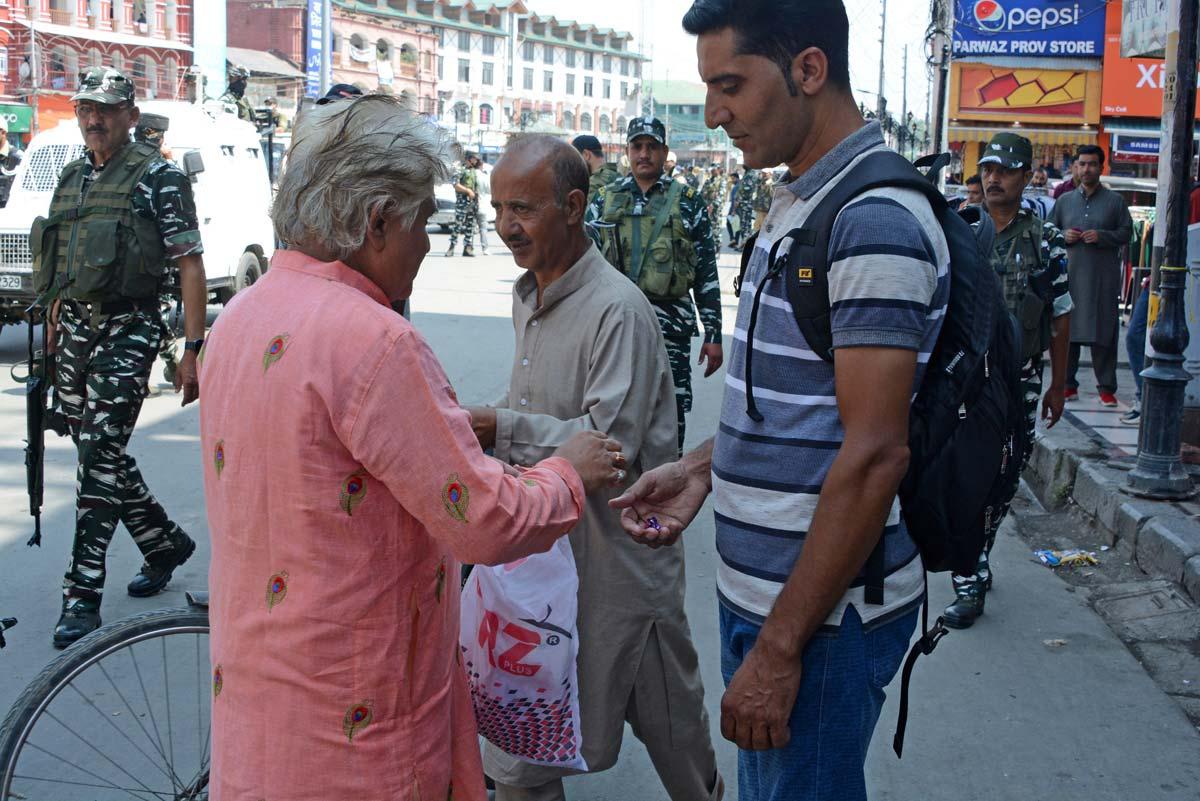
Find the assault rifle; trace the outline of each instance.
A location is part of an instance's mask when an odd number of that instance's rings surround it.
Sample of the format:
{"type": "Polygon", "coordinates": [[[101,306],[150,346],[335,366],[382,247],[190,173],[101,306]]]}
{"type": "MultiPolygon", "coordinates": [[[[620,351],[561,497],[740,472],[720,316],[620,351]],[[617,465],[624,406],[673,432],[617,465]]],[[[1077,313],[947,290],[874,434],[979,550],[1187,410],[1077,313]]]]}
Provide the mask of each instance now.
{"type": "Polygon", "coordinates": [[[41,546],[41,509],[43,502],[44,478],[44,435],[48,413],[48,398],[50,387],[53,382],[51,357],[47,352],[47,315],[45,310],[36,304],[28,308],[28,372],[25,380],[26,390],[26,412],[27,434],[25,452],[25,461],[30,513],[34,519],[34,533],[27,542],[27,546],[41,546]],[[41,349],[35,350],[34,329],[40,322],[42,326],[41,349]]]}

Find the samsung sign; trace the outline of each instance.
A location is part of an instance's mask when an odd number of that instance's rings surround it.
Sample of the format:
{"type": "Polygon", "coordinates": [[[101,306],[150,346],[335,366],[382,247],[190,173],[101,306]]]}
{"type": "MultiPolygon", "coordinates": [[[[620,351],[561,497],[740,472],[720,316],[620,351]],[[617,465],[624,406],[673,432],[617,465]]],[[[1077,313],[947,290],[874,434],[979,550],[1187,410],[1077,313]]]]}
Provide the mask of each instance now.
{"type": "Polygon", "coordinates": [[[955,24],[953,40],[954,57],[989,56],[1009,56],[1098,58],[1102,55],[1105,31],[1105,0],[955,0],[955,24]]]}

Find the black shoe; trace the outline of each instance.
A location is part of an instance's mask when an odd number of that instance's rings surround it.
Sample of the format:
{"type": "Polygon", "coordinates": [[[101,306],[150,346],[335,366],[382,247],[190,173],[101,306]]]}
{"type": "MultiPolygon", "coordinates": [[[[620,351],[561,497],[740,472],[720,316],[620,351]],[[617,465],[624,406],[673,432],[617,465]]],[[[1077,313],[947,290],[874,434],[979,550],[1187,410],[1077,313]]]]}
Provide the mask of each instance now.
{"type": "Polygon", "coordinates": [[[475,257],[475,253],[473,248],[467,247],[463,249],[463,257],[475,257]]]}
{"type": "Polygon", "coordinates": [[[156,565],[145,561],[140,572],[128,585],[128,594],[133,597],[148,597],[156,594],[163,590],[171,578],[174,570],[185,562],[195,552],[195,542],[184,534],[185,540],[174,549],[156,565]]]}
{"type": "Polygon", "coordinates": [[[61,649],[65,648],[100,627],[101,621],[98,609],[82,606],[76,606],[64,610],[53,631],[53,647],[61,649]]]}
{"type": "Polygon", "coordinates": [[[455,246],[451,245],[448,249],[445,254],[446,257],[453,257],[455,254],[455,246]]]}
{"type": "Polygon", "coordinates": [[[955,629],[965,629],[971,627],[976,620],[983,614],[985,602],[985,590],[968,594],[959,595],[954,603],[945,608],[943,615],[945,625],[955,629]]]}

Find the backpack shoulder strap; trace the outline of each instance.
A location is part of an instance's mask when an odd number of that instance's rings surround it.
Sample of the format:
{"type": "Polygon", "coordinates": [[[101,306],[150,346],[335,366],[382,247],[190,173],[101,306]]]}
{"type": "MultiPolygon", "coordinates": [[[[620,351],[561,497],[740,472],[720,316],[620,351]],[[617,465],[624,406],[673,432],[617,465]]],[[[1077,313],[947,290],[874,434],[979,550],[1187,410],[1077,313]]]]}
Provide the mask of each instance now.
{"type": "Polygon", "coordinates": [[[739,297],[741,288],[758,236],[757,230],[746,240],[741,251],[739,273],[734,282],[734,291],[735,297],[739,297]]]}
{"type": "Polygon", "coordinates": [[[927,180],[905,159],[892,150],[869,154],[851,169],[812,210],[801,229],[788,234],[805,232],[804,237],[797,237],[786,256],[788,264],[782,269],[787,297],[801,331],[810,348],[823,360],[832,363],[832,339],[828,291],[829,245],[833,227],[839,213],[854,198],[869,190],[885,187],[910,189],[919,192],[929,200],[937,214],[947,206],[945,199],[932,183],[927,180]]]}

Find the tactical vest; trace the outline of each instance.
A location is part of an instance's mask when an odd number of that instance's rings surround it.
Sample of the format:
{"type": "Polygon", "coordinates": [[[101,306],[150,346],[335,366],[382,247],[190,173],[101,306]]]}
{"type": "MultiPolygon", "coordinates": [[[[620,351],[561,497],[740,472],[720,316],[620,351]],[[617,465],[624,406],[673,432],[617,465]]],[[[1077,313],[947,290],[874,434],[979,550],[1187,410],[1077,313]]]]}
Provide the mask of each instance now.
{"type": "Polygon", "coordinates": [[[1052,289],[1047,271],[1041,261],[1041,220],[1031,215],[1017,219],[1007,230],[998,234],[991,258],[992,266],[1000,277],[1006,306],[1022,326],[1022,358],[1026,361],[1044,352],[1050,346],[1053,308],[1052,289]]]}
{"type": "Polygon", "coordinates": [[[477,191],[478,185],[478,181],[476,172],[474,168],[464,170],[461,174],[458,183],[470,190],[477,191]]]}
{"type": "Polygon", "coordinates": [[[605,258],[633,280],[651,300],[672,300],[686,297],[695,278],[698,256],[684,226],[679,200],[686,187],[673,180],[666,191],[653,193],[645,203],[636,204],[631,191],[608,189],[600,222],[613,226],[603,238],[605,258]]]}
{"type": "Polygon", "coordinates": [[[162,158],[158,148],[144,143],[130,143],[112,158],[82,198],[85,159],[72,162],[65,166],[52,200],[49,218],[38,217],[31,228],[30,243],[34,265],[34,288],[40,295],[55,282],[64,298],[94,302],[157,297],[165,266],[165,253],[157,222],[134,213],[131,202],[135,188],[152,163],[162,158]]]}

